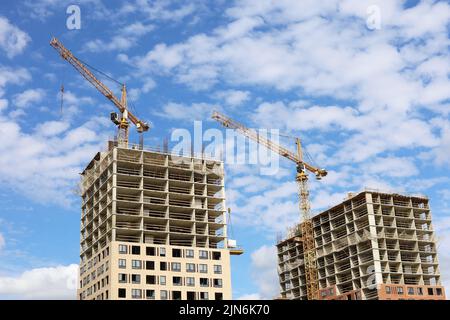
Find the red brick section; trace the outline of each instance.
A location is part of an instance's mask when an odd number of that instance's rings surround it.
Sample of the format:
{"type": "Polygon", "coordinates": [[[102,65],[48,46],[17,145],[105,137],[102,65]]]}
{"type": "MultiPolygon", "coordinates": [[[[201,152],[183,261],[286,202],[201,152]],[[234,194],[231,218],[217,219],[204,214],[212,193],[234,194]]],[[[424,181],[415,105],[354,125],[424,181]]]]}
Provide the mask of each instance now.
{"type": "MultiPolygon", "coordinates": [[[[379,300],[446,300],[444,286],[415,285],[385,284],[382,284],[378,290],[378,294],[379,300]]],[[[360,290],[353,290],[340,295],[335,294],[336,290],[334,286],[323,289],[320,290],[319,297],[320,300],[361,300],[361,294],[360,290]]]]}
{"type": "Polygon", "coordinates": [[[443,286],[417,285],[410,285],[388,284],[382,284],[378,291],[380,301],[381,300],[445,300],[445,291],[443,286]]]}

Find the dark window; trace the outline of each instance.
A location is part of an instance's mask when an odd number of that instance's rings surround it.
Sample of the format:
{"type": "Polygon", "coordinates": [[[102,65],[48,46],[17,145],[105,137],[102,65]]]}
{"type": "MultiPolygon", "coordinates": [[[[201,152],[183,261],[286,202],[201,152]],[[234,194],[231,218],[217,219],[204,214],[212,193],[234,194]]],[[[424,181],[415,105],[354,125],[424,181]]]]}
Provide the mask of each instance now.
{"type": "Polygon", "coordinates": [[[407,291],[408,289],[408,295],[414,295],[415,294],[414,289],[413,287],[408,287],[407,291]]]}
{"type": "Polygon", "coordinates": [[[140,275],[136,274],[132,274],[131,279],[132,277],[132,283],[135,284],[140,284],[141,280],[140,282],[140,275]]]}
{"type": "Polygon", "coordinates": [[[132,246],[132,254],[137,255],[141,254],[140,253],[140,246],[132,246]]]}
{"type": "Polygon", "coordinates": [[[181,249],[172,249],[172,257],[181,257],[181,249]]]}
{"type": "Polygon", "coordinates": [[[119,298],[126,298],[126,289],[124,288],[119,288],[118,290],[118,294],[119,298]]]}
{"type": "Polygon", "coordinates": [[[172,300],[181,300],[181,291],[172,291],[172,300]]]}
{"type": "Polygon", "coordinates": [[[165,262],[160,262],[160,270],[162,271],[166,271],[167,269],[167,263],[165,262]]]}
{"type": "Polygon", "coordinates": [[[200,278],[200,286],[203,287],[208,287],[208,278],[200,278]]]}
{"type": "Polygon", "coordinates": [[[215,293],[215,300],[223,300],[223,294],[221,293],[215,293]]]}
{"type": "Polygon", "coordinates": [[[196,300],[195,293],[196,292],[189,292],[188,290],[187,295],[187,300],[196,300]]]}
{"type": "Polygon", "coordinates": [[[213,286],[219,288],[223,287],[222,286],[222,279],[214,279],[213,282],[213,286]]]}
{"type": "Polygon", "coordinates": [[[403,287],[397,287],[397,293],[400,295],[404,294],[403,293],[403,287]]]}
{"type": "Polygon", "coordinates": [[[146,250],[146,255],[151,256],[155,256],[155,248],[153,247],[147,247],[146,250]]]}
{"type": "Polygon", "coordinates": [[[440,288],[436,288],[436,294],[438,295],[442,295],[442,289],[440,288]]]}
{"type": "Polygon", "coordinates": [[[417,289],[418,295],[423,295],[423,288],[422,287],[418,287],[417,289]]]}
{"type": "Polygon", "coordinates": [[[173,285],[176,286],[181,286],[182,284],[182,278],[180,277],[173,277],[173,285]]]}
{"type": "Polygon", "coordinates": [[[221,258],[221,253],[219,252],[212,252],[213,261],[214,260],[220,260],[221,258]]]}
{"type": "Polygon", "coordinates": [[[149,270],[154,270],[155,266],[154,261],[146,261],[146,269],[149,270]]]}
{"type": "Polygon", "coordinates": [[[146,278],[146,284],[156,284],[156,277],[153,275],[147,275],[146,278]]]}
{"type": "Polygon", "coordinates": [[[149,299],[155,299],[155,290],[146,290],[146,298],[149,299]]]}
{"type": "Polygon", "coordinates": [[[426,289],[428,290],[428,295],[433,295],[434,293],[433,294],[433,289],[431,288],[426,289]]]}

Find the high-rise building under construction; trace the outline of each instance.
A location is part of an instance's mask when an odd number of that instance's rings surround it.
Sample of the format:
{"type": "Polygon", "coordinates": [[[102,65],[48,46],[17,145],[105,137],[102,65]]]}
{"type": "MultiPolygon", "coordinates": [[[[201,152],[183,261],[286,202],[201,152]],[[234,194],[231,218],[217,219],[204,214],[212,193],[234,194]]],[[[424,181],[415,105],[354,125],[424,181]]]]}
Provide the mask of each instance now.
{"type": "MultiPolygon", "coordinates": [[[[319,290],[318,299],[392,300],[405,299],[445,299],[445,293],[441,282],[436,249],[435,235],[432,227],[429,201],[427,197],[384,193],[378,191],[366,190],[357,194],[350,194],[348,198],[341,203],[317,215],[312,218],[314,232],[319,290]]],[[[290,299],[307,299],[307,290],[303,260],[302,233],[299,225],[288,232],[287,238],[283,240],[279,239],[277,244],[278,256],[278,269],[281,294],[281,298],[290,299]]]]}
{"type": "Polygon", "coordinates": [[[120,148],[111,143],[107,151],[98,153],[82,173],[81,191],[82,197],[80,276],[78,299],[171,299],[198,300],[231,299],[230,255],[239,253],[238,249],[230,249],[227,237],[227,226],[223,177],[223,162],[202,156],[174,157],[166,152],[145,150],[138,148],[120,148]]]}

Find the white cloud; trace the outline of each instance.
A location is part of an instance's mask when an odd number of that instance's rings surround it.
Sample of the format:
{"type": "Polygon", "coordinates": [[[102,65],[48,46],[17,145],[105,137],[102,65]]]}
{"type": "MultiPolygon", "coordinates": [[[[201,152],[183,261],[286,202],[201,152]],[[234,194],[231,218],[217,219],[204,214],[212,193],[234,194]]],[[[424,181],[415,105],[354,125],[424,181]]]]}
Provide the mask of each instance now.
{"type": "Polygon", "coordinates": [[[252,252],[251,257],[251,263],[252,277],[254,282],[260,291],[256,295],[255,293],[241,297],[240,299],[273,299],[279,295],[279,283],[277,271],[277,252],[275,246],[267,246],[265,245],[252,252]]]}
{"type": "Polygon", "coordinates": [[[173,120],[203,120],[208,119],[214,110],[219,110],[219,106],[205,103],[193,103],[189,105],[178,103],[171,102],[164,105],[161,112],[155,112],[155,114],[161,117],[173,120]]]}
{"type": "Polygon", "coordinates": [[[120,29],[110,40],[106,41],[100,39],[96,39],[88,41],[85,46],[86,50],[92,52],[117,51],[125,51],[136,45],[141,37],[149,33],[154,30],[155,26],[151,24],[146,25],[140,22],[136,22],[120,29]]]}
{"type": "Polygon", "coordinates": [[[71,265],[32,269],[14,277],[0,277],[0,297],[3,299],[35,299],[39,300],[56,299],[72,300],[76,298],[76,294],[78,267],[75,263],[71,265]]]}
{"type": "Polygon", "coordinates": [[[373,174],[380,174],[385,176],[396,177],[408,177],[413,176],[418,174],[419,172],[417,168],[412,159],[406,158],[404,157],[400,158],[390,157],[385,158],[376,158],[372,160],[367,164],[363,165],[364,171],[373,174]]]}
{"type": "Polygon", "coordinates": [[[249,100],[250,96],[251,95],[249,91],[233,90],[224,90],[216,93],[215,96],[219,99],[223,100],[226,104],[232,107],[236,107],[241,105],[245,102],[249,100]]]}
{"type": "Polygon", "coordinates": [[[4,51],[8,58],[12,58],[17,55],[23,52],[23,51],[27,45],[31,40],[28,34],[17,27],[11,24],[7,18],[0,16],[0,48],[4,51]]]}
{"type": "Polygon", "coordinates": [[[179,7],[173,8],[172,5],[178,2],[173,1],[161,0],[137,0],[136,5],[137,3],[136,10],[139,10],[146,15],[149,19],[154,20],[168,20],[179,21],[188,16],[192,14],[196,8],[194,1],[187,4],[183,4],[179,7]]]}
{"type": "Polygon", "coordinates": [[[107,139],[107,134],[101,130],[110,124],[107,118],[95,117],[77,127],[71,127],[66,120],[58,121],[49,121],[41,123],[34,127],[30,126],[26,133],[19,124],[10,116],[0,115],[0,133],[3,138],[3,142],[0,146],[0,184],[4,188],[21,192],[21,194],[38,202],[53,203],[66,206],[71,204],[76,196],[73,192],[77,184],[78,174],[90,160],[102,147],[107,139]]]}
{"type": "Polygon", "coordinates": [[[261,300],[261,298],[260,294],[256,293],[253,293],[249,294],[245,294],[237,298],[237,300],[261,300]]]}
{"type": "Polygon", "coordinates": [[[42,89],[27,89],[21,93],[14,96],[13,102],[14,106],[18,107],[19,108],[26,108],[33,104],[41,102],[44,99],[45,95],[45,91],[42,89]]]}
{"type": "Polygon", "coordinates": [[[4,93],[4,87],[9,84],[14,84],[19,85],[24,83],[30,80],[31,79],[31,75],[27,69],[23,68],[13,68],[6,66],[4,66],[0,65],[0,95],[1,97],[4,93]]]}

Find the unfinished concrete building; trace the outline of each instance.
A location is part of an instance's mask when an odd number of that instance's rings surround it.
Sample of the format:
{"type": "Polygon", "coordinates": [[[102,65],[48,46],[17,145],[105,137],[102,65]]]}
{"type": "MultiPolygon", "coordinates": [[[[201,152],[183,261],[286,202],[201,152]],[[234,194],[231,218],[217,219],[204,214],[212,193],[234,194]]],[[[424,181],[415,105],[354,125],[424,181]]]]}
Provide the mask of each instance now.
{"type": "MultiPolygon", "coordinates": [[[[445,293],[441,282],[436,249],[435,235],[432,227],[429,201],[426,197],[384,193],[377,191],[366,190],[357,194],[352,194],[342,203],[313,217],[314,234],[317,257],[316,261],[319,285],[319,299],[391,300],[408,299],[445,299],[445,293]]],[[[287,299],[306,299],[306,288],[300,227],[298,226],[290,231],[286,239],[277,241],[278,267],[281,297],[287,299]]]]}
{"type": "Polygon", "coordinates": [[[80,276],[78,299],[171,299],[198,300],[231,299],[230,255],[236,252],[228,248],[223,171],[223,162],[203,157],[175,157],[165,152],[124,148],[120,148],[110,143],[109,151],[98,153],[82,173],[82,198],[80,276]]]}

